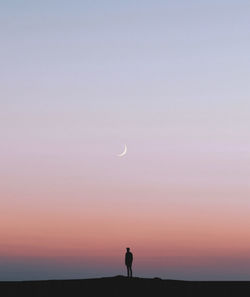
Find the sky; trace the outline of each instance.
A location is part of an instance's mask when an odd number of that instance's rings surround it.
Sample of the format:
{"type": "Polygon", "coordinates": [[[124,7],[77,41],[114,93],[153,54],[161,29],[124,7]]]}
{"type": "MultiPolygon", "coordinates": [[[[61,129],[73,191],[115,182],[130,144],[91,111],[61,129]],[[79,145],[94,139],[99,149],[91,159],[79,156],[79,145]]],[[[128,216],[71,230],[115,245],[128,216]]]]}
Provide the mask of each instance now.
{"type": "Polygon", "coordinates": [[[250,141],[249,137],[250,117],[250,37],[250,2],[245,0],[173,1],[164,0],[144,1],[99,0],[83,1],[46,0],[28,1],[0,1],[0,240],[0,280],[17,280],[79,278],[125,275],[124,256],[126,247],[130,247],[134,255],[133,271],[135,276],[193,280],[250,280],[250,141]],[[128,150],[125,157],[117,157],[127,144],[128,150]]]}

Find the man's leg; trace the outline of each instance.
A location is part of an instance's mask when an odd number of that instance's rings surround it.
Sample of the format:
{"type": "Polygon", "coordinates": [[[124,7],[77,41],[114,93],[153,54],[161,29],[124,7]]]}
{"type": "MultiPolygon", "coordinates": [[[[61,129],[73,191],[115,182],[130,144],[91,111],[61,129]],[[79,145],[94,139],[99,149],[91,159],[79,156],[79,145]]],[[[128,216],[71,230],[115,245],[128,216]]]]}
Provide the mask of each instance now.
{"type": "Polygon", "coordinates": [[[131,266],[128,266],[128,277],[132,277],[132,270],[131,266]]]}
{"type": "Polygon", "coordinates": [[[127,266],[127,276],[128,278],[130,274],[129,271],[129,266],[127,264],[126,268],[127,266]]]}

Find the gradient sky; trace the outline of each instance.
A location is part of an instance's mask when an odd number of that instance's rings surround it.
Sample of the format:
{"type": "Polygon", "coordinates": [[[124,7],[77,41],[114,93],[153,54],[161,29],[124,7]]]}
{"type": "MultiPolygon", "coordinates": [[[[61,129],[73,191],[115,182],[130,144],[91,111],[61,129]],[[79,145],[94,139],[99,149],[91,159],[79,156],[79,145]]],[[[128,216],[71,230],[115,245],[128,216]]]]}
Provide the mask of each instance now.
{"type": "Polygon", "coordinates": [[[170,1],[95,0],[83,1],[29,0],[0,1],[0,186],[0,280],[14,280],[94,277],[125,274],[124,259],[125,247],[130,246],[134,255],[134,274],[139,276],[201,280],[250,280],[250,140],[249,136],[250,118],[250,4],[248,0],[170,1]],[[127,143],[129,153],[123,158],[116,157],[127,143]]]}

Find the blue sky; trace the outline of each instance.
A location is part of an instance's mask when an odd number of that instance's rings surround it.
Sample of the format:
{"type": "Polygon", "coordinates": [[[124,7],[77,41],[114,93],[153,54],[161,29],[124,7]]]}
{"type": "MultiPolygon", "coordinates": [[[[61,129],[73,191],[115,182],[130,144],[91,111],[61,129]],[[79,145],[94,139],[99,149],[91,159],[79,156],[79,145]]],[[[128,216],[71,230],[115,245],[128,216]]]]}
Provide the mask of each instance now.
{"type": "MultiPolygon", "coordinates": [[[[217,211],[215,217],[219,220],[218,234],[224,230],[224,223],[234,217],[237,223],[232,222],[232,240],[239,241],[239,247],[235,247],[227,257],[232,266],[236,255],[244,254],[234,275],[225,268],[197,266],[203,273],[181,273],[183,267],[173,264],[174,277],[211,279],[212,274],[217,279],[249,278],[250,272],[245,268],[239,273],[247,256],[243,249],[249,247],[249,217],[246,212],[249,207],[249,168],[250,85],[250,37],[250,3],[246,1],[87,1],[14,1],[0,1],[0,90],[0,133],[1,137],[0,160],[2,165],[0,171],[2,205],[7,215],[0,223],[10,227],[10,232],[1,234],[14,257],[7,261],[11,271],[6,278],[15,280],[22,269],[22,256],[16,266],[15,257],[19,246],[13,239],[17,235],[18,221],[13,220],[24,212],[31,226],[35,215],[55,208],[62,193],[71,193],[72,197],[78,197],[79,209],[92,204],[90,196],[104,208],[118,199],[116,211],[123,219],[126,194],[134,196],[132,213],[141,213],[141,196],[146,197],[147,205],[141,220],[147,225],[146,214],[150,217],[150,205],[157,200],[159,204],[158,214],[154,223],[156,228],[163,217],[162,208],[168,210],[168,202],[176,207],[173,213],[186,215],[185,210],[188,204],[193,213],[192,219],[198,218],[198,207],[205,207],[212,215],[214,209],[222,211],[221,222],[217,211]],[[112,157],[123,150],[125,142],[128,146],[128,158],[122,163],[112,157]],[[237,234],[236,227],[242,230],[241,235],[237,234]],[[231,210],[225,214],[225,205],[231,210]]],[[[36,259],[27,263],[25,278],[45,277],[53,271],[53,276],[60,272],[59,266],[41,266],[39,250],[36,259]],[[41,271],[39,275],[32,275],[32,270],[41,271]]],[[[155,273],[162,277],[172,272],[161,267],[156,267],[155,273]]],[[[26,250],[30,251],[29,241],[33,233],[29,231],[22,233],[27,243],[26,250]]],[[[65,227],[64,217],[58,211],[59,231],[65,227]]],[[[89,269],[81,270],[84,276],[93,275],[93,267],[88,262],[89,269]]],[[[70,205],[69,198],[65,196],[59,205],[66,209],[70,205]]],[[[104,212],[93,213],[93,218],[109,219],[104,212]]],[[[199,218],[212,235],[214,226],[209,229],[207,220],[199,218]]],[[[70,212],[73,224],[80,215],[75,208],[76,214],[70,212]]],[[[199,244],[193,225],[193,240],[195,247],[199,244]]],[[[121,268],[114,266],[107,274],[116,273],[121,268]]],[[[5,268],[0,268],[0,276],[4,278],[5,268]]],[[[140,249],[140,241],[137,253],[151,253],[140,249]]],[[[231,240],[229,235],[225,239],[224,246],[231,240]]],[[[137,245],[135,233],[131,244],[137,245]]],[[[98,271],[105,273],[105,267],[100,266],[98,271]]],[[[148,275],[142,266],[137,270],[148,275]]],[[[97,225],[95,230],[96,234],[102,233],[97,225]]],[[[215,248],[215,255],[224,254],[215,248]]],[[[44,235],[39,228],[39,235],[42,239],[44,235]]],[[[45,223],[41,217],[39,224],[45,223]]],[[[129,241],[129,233],[124,237],[129,241]]],[[[90,238],[89,246],[94,245],[90,238]]]]}

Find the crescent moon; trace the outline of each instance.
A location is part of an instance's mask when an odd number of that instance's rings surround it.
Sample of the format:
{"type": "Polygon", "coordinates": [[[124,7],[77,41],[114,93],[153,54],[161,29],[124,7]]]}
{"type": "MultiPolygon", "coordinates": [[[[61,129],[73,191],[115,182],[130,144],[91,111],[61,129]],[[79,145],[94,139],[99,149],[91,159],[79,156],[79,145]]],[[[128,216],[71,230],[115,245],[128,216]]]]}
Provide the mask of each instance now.
{"type": "Polygon", "coordinates": [[[120,154],[116,155],[119,157],[122,157],[126,155],[127,151],[127,146],[125,143],[125,146],[124,151],[120,154]]]}

